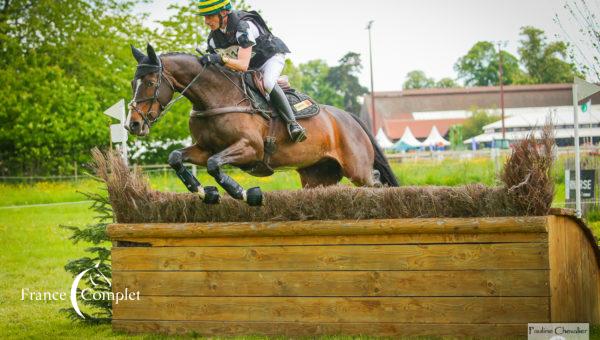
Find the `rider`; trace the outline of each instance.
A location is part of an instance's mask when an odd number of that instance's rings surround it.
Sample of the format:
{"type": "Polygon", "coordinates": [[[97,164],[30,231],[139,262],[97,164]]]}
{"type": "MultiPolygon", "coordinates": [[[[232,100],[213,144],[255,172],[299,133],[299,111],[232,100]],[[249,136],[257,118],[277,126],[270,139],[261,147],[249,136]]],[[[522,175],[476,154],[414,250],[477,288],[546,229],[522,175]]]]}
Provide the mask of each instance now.
{"type": "Polygon", "coordinates": [[[270,102],[277,110],[287,124],[290,137],[294,142],[300,142],[306,139],[305,129],[296,122],[294,114],[285,94],[277,83],[285,63],[285,54],[290,52],[288,48],[283,41],[273,35],[260,15],[254,11],[249,12],[233,10],[230,0],[199,0],[198,8],[206,24],[211,30],[208,40],[208,50],[210,54],[203,56],[200,61],[203,65],[210,64],[220,64],[234,70],[244,72],[250,69],[262,72],[265,91],[270,102]],[[228,50],[232,46],[237,49],[237,57],[226,55],[228,50]]]}

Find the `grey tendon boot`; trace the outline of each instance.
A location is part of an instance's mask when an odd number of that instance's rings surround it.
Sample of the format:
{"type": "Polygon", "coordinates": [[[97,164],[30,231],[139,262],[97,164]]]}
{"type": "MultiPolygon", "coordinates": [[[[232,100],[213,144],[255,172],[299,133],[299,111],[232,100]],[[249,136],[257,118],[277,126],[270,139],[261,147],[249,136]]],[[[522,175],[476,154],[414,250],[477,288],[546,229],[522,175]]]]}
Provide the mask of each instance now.
{"type": "Polygon", "coordinates": [[[270,94],[270,101],[275,107],[284,121],[287,123],[287,127],[290,138],[293,142],[303,142],[306,138],[306,132],[304,128],[298,124],[295,118],[294,114],[285,94],[283,90],[276,84],[270,94]]]}

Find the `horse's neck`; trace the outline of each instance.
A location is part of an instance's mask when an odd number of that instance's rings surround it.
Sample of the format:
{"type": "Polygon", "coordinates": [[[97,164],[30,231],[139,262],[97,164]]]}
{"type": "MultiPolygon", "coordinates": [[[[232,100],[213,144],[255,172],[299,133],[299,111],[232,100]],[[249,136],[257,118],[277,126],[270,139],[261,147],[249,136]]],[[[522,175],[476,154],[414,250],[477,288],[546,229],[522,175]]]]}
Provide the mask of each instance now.
{"type": "Polygon", "coordinates": [[[186,56],[190,58],[178,58],[174,61],[172,74],[177,82],[184,88],[194,81],[194,83],[185,91],[184,96],[193,103],[194,109],[198,110],[218,108],[237,105],[243,100],[244,96],[241,92],[241,78],[226,71],[221,72],[216,66],[208,66],[203,68],[193,56],[186,56]],[[199,77],[194,80],[197,75],[199,77]]]}

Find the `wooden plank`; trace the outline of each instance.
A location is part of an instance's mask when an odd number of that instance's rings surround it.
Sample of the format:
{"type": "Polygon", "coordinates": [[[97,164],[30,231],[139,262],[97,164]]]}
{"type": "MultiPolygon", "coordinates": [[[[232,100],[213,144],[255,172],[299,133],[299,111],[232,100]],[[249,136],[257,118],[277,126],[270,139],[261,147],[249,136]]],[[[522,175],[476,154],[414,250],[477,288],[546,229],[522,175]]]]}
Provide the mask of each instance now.
{"type": "Polygon", "coordinates": [[[152,296],[158,295],[167,296],[549,296],[548,270],[493,270],[491,271],[389,271],[379,272],[374,271],[298,272],[127,272],[113,271],[113,291],[140,291],[141,295],[152,296]]]}
{"type": "Polygon", "coordinates": [[[400,320],[407,323],[510,323],[535,322],[548,322],[548,299],[543,297],[374,297],[368,298],[332,297],[182,297],[141,296],[139,300],[122,301],[113,306],[113,320],[170,320],[193,321],[308,322],[396,322],[400,320]]]}
{"type": "Polygon", "coordinates": [[[411,336],[441,336],[470,337],[482,337],[491,338],[496,337],[525,336],[527,332],[527,324],[466,324],[416,323],[319,323],[293,322],[243,322],[197,321],[149,321],[127,320],[112,320],[113,330],[134,333],[163,333],[173,335],[184,335],[192,332],[201,336],[233,336],[250,335],[300,337],[311,337],[323,335],[364,335],[386,337],[411,336]]]}
{"type": "Polygon", "coordinates": [[[341,246],[288,246],[266,247],[159,247],[155,248],[141,247],[123,247],[112,248],[112,265],[114,271],[141,270],[249,270],[415,270],[458,270],[481,269],[548,269],[548,249],[545,243],[502,243],[498,244],[443,244],[421,245],[363,245],[341,246]]]}
{"type": "Polygon", "coordinates": [[[146,295],[250,296],[414,296],[547,296],[547,271],[451,271],[429,272],[424,271],[410,272],[244,272],[114,272],[114,281],[119,282],[121,290],[127,287],[141,291],[146,295]]]}
{"type": "Polygon", "coordinates": [[[505,217],[483,218],[452,218],[390,219],[366,220],[355,221],[350,220],[258,222],[202,223],[186,223],[182,224],[164,223],[136,224],[112,224],[108,226],[107,233],[111,239],[138,237],[149,238],[225,237],[287,236],[314,235],[366,235],[389,234],[449,233],[458,234],[462,233],[473,234],[481,233],[516,232],[523,233],[532,232],[536,233],[547,232],[547,217],[505,217]]]}
{"type": "Polygon", "coordinates": [[[566,271],[565,264],[566,260],[566,241],[565,220],[560,217],[555,217],[550,221],[549,240],[550,283],[551,289],[551,318],[552,322],[568,322],[569,316],[565,311],[564,306],[569,305],[569,300],[567,288],[566,271]]]}
{"type": "Polygon", "coordinates": [[[549,241],[550,265],[551,309],[551,318],[553,322],[579,322],[600,323],[600,310],[598,306],[600,302],[600,275],[593,246],[576,219],[564,216],[550,221],[549,241]]]}
{"type": "Polygon", "coordinates": [[[124,246],[129,246],[133,243],[138,244],[147,244],[154,247],[214,246],[240,246],[295,245],[347,245],[370,244],[422,244],[445,243],[528,243],[533,242],[546,243],[548,238],[547,233],[491,233],[489,234],[409,234],[375,235],[326,236],[285,236],[275,237],[271,236],[259,237],[236,237],[178,238],[121,238],[113,243],[113,247],[124,246]]]}
{"type": "Polygon", "coordinates": [[[581,263],[582,258],[581,249],[585,246],[584,241],[578,226],[574,223],[569,223],[569,221],[563,218],[566,225],[566,229],[567,265],[567,273],[569,281],[569,298],[572,300],[568,308],[573,322],[577,320],[586,320],[585,309],[584,304],[589,303],[589,297],[583,297],[583,279],[581,263]]]}

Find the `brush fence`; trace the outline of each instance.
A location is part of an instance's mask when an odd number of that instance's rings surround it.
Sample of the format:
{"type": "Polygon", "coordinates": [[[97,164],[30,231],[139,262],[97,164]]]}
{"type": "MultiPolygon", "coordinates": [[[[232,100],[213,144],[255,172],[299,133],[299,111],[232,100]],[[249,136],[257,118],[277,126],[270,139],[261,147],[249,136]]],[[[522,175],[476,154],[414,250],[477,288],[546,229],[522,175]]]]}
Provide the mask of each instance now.
{"type": "Polygon", "coordinates": [[[327,335],[358,334],[385,336],[410,335],[498,336],[525,335],[527,322],[581,322],[600,323],[600,279],[597,247],[589,230],[582,222],[568,216],[543,216],[538,217],[406,219],[347,221],[304,221],[235,223],[145,224],[113,224],[107,229],[112,242],[113,291],[140,291],[140,301],[123,301],[113,307],[113,328],[120,331],[180,334],[193,332],[203,335],[327,335]]]}

